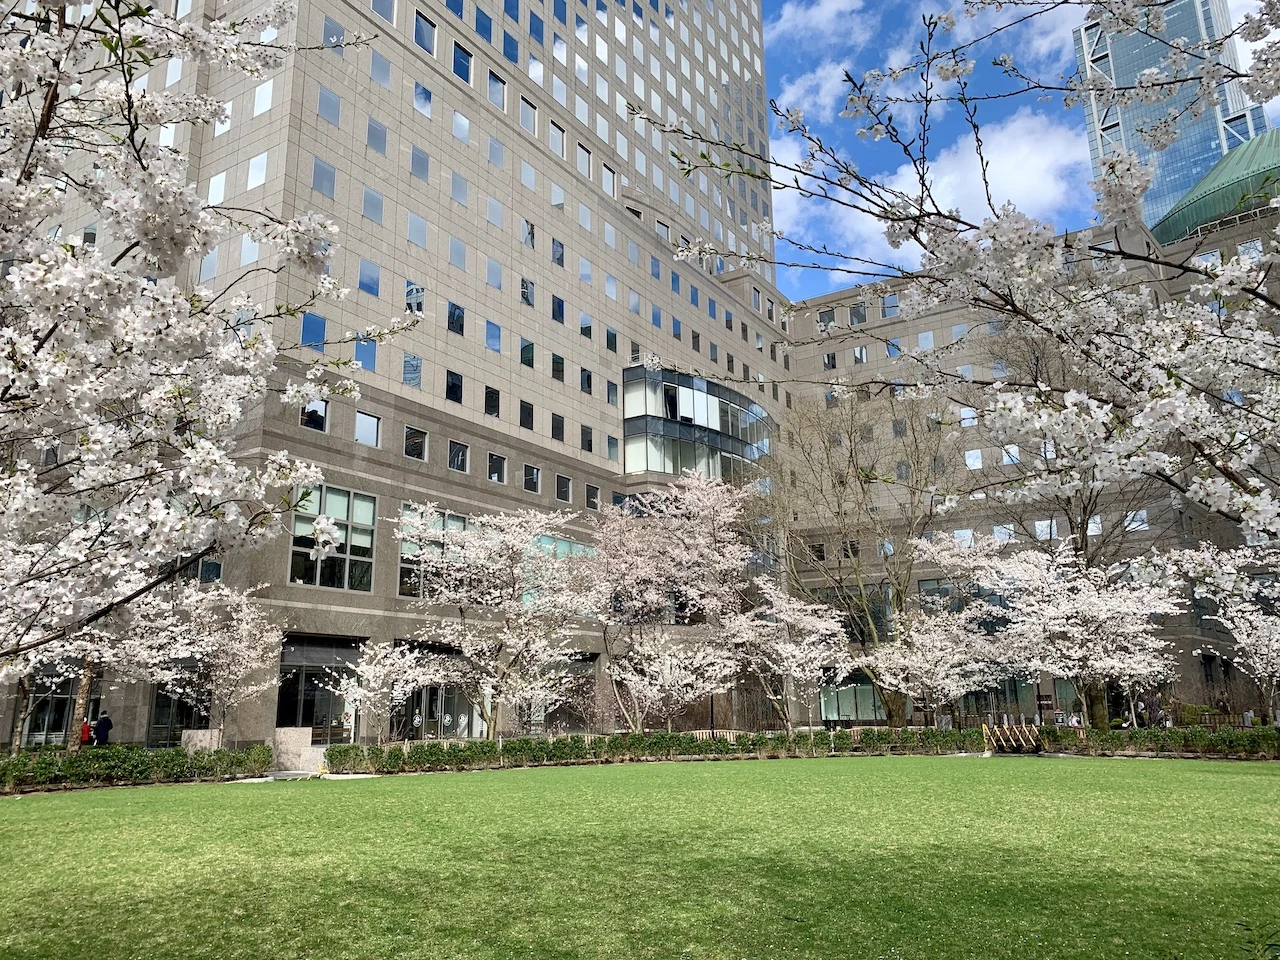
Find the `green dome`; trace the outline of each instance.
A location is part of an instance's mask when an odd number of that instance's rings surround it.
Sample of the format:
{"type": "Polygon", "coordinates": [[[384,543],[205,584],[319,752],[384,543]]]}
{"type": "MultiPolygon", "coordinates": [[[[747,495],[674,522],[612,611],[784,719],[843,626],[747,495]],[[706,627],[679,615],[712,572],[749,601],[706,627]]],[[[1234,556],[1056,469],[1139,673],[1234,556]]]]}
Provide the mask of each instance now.
{"type": "Polygon", "coordinates": [[[1185,238],[1201,226],[1221,220],[1229,216],[1267,205],[1271,197],[1280,195],[1280,128],[1267,132],[1233,149],[1213,166],[1151,229],[1159,243],[1165,244],[1185,238]]]}

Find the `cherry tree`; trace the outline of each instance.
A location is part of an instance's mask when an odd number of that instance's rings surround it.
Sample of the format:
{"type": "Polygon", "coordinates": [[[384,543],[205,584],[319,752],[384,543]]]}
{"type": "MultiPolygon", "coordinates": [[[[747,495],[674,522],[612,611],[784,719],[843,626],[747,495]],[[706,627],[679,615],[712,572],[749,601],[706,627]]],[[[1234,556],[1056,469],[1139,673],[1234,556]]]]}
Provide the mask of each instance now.
{"type": "Polygon", "coordinates": [[[576,631],[575,623],[589,608],[574,576],[579,557],[564,551],[570,515],[529,510],[470,518],[462,528],[447,525],[445,516],[431,504],[412,504],[400,519],[397,529],[421,597],[416,605],[425,621],[414,635],[426,651],[422,659],[423,676],[433,683],[456,685],[481,715],[489,739],[497,738],[501,706],[517,711],[550,710],[569,694],[572,681],[568,666],[576,631]]]}
{"type": "Polygon", "coordinates": [[[581,575],[586,606],[597,620],[606,666],[620,716],[631,731],[642,732],[647,718],[655,713],[669,720],[692,702],[684,699],[700,690],[697,700],[721,689],[730,659],[711,643],[709,633],[738,611],[751,549],[742,532],[750,490],[690,473],[667,488],[647,493],[621,506],[606,506],[598,514],[592,528],[593,552],[583,560],[581,575]],[[708,684],[695,684],[691,676],[704,668],[708,673],[708,684]]]}
{"type": "Polygon", "coordinates": [[[998,640],[990,636],[986,627],[1001,614],[976,597],[956,605],[939,597],[937,603],[926,603],[895,618],[889,637],[854,661],[855,665],[877,677],[881,684],[906,696],[926,710],[954,704],[967,694],[987,690],[1006,679],[1011,671],[998,640]]]}
{"type": "Polygon", "coordinates": [[[188,703],[210,719],[211,726],[218,731],[220,744],[226,737],[227,718],[235,708],[276,687],[284,638],[283,624],[252,596],[262,585],[243,591],[223,585],[183,581],[152,591],[99,621],[69,641],[69,651],[95,660],[98,669],[109,669],[119,681],[152,683],[175,699],[188,703]]]}
{"type": "Polygon", "coordinates": [[[854,663],[848,652],[844,627],[832,608],[788,594],[780,584],[769,578],[758,578],[753,582],[760,601],[749,610],[730,617],[725,629],[725,636],[742,669],[758,680],[778,719],[790,736],[795,730],[794,706],[796,702],[811,707],[826,676],[843,677],[851,671],[854,663]]]}
{"type": "Polygon", "coordinates": [[[1208,543],[1195,549],[1175,551],[1154,559],[1152,564],[1157,572],[1184,577],[1189,580],[1197,597],[1210,600],[1217,608],[1212,617],[1232,635],[1229,648],[1218,651],[1257,683],[1266,711],[1274,723],[1280,709],[1280,614],[1276,613],[1280,590],[1274,572],[1280,560],[1274,543],[1224,550],[1208,543]]]}
{"type": "Polygon", "coordinates": [[[1119,684],[1133,702],[1138,693],[1173,679],[1176,652],[1159,619],[1181,612],[1185,604],[1179,593],[1164,582],[1132,574],[1125,564],[1105,570],[1083,564],[1067,542],[1052,554],[1023,548],[982,536],[969,544],[943,538],[921,546],[922,553],[970,591],[999,600],[999,615],[988,627],[980,621],[969,633],[990,633],[997,660],[1028,676],[1046,674],[1068,680],[1089,712],[1092,725],[1105,729],[1108,720],[1104,693],[1107,683],[1119,684]]]}
{"type": "MultiPolygon", "coordinates": [[[[85,630],[214,552],[253,548],[278,532],[300,489],[321,482],[316,468],[283,452],[248,450],[245,416],[275,395],[291,407],[335,393],[355,393],[334,361],[293,359],[299,314],[311,304],[346,292],[323,269],[337,229],[317,215],[208,202],[198,194],[185,154],[165,143],[225,117],[221,104],[183,84],[145,83],[156,65],[182,60],[186,70],[258,76],[302,52],[270,42],[291,11],[273,3],[239,19],[175,19],[156,7],[110,1],[86,6],[38,2],[8,10],[0,44],[0,234],[0,443],[5,451],[0,508],[0,682],[39,670],[92,674],[93,664],[111,655],[80,657],[89,638],[112,643],[115,633],[85,630]],[[195,265],[222,241],[242,235],[261,245],[260,261],[212,287],[197,280],[195,265]],[[311,292],[291,303],[278,299],[273,278],[286,272],[311,292]]],[[[320,517],[316,549],[322,555],[337,539],[331,521],[320,517]]],[[[384,338],[403,321],[391,319],[385,327],[351,333],[343,339],[384,338]]]]}
{"type": "Polygon", "coordinates": [[[345,707],[363,723],[366,736],[372,735],[380,745],[386,741],[392,712],[407,700],[412,693],[434,678],[425,654],[409,643],[379,643],[366,641],[361,643],[358,658],[348,670],[326,667],[326,679],[321,684],[341,698],[345,707]]]}
{"type": "Polygon", "coordinates": [[[611,656],[606,666],[606,672],[614,689],[620,716],[632,733],[643,733],[652,720],[661,723],[669,731],[673,729],[674,720],[692,706],[711,696],[729,689],[739,674],[740,662],[732,651],[721,644],[713,643],[704,635],[656,630],[636,636],[623,652],[611,656]]]}

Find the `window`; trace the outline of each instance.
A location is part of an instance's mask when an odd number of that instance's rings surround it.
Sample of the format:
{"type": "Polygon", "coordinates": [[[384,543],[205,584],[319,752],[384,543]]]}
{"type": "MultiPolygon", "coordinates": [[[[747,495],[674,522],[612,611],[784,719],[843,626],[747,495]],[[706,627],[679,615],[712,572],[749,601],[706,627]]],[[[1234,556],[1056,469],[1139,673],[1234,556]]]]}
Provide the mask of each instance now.
{"type": "Polygon", "coordinates": [[[564,159],[565,149],[565,131],[557,124],[552,121],[549,125],[549,145],[553,153],[564,159]]]}
{"type": "Polygon", "coordinates": [[[492,18],[477,6],[476,10],[475,25],[476,32],[487,42],[492,43],[492,18]]]}
{"type": "Polygon", "coordinates": [[[951,328],[951,342],[954,343],[961,341],[968,333],[968,324],[963,323],[953,324],[951,328]]]}
{"type": "Polygon", "coordinates": [[[591,484],[586,484],[586,496],[585,500],[587,509],[594,510],[599,510],[599,487],[591,484]]]}
{"type": "Polygon", "coordinates": [[[409,212],[407,216],[407,237],[410,243],[423,248],[427,247],[427,221],[419,215],[409,212]]]}
{"type": "Polygon", "coordinates": [[[500,391],[496,388],[486,385],[484,393],[484,411],[485,415],[495,417],[500,417],[500,391]]]}
{"type": "Polygon", "coordinates": [[[501,329],[498,323],[491,320],[485,320],[485,338],[486,348],[495,352],[501,352],[501,329]]]}
{"type": "Polygon", "coordinates": [[[447,320],[447,328],[449,332],[464,336],[465,322],[465,308],[452,302],[447,302],[447,308],[446,312],[447,320]]]}
{"type": "Polygon", "coordinates": [[[466,269],[466,247],[464,241],[457,237],[450,236],[449,241],[449,258],[451,265],[465,271],[466,269]]]}
{"type": "Polygon", "coordinates": [[[532,404],[526,401],[520,401],[519,412],[519,424],[521,428],[531,430],[534,428],[534,409],[532,404]]]}
{"type": "Polygon", "coordinates": [[[553,294],[552,299],[551,317],[555,322],[563,324],[565,317],[565,303],[563,299],[553,294]]]}
{"type": "Polygon", "coordinates": [[[580,311],[580,335],[591,340],[593,333],[593,323],[591,315],[585,311],[580,311]]]}
{"type": "Polygon", "coordinates": [[[1019,450],[1017,444],[1007,444],[1002,446],[1002,465],[1016,465],[1020,463],[1019,450]]]}
{"type": "Polygon", "coordinates": [[[553,413],[551,417],[551,423],[550,434],[552,439],[558,441],[563,442],[565,437],[565,420],[563,415],[553,413]]]}
{"type": "Polygon", "coordinates": [[[570,478],[562,475],[557,474],[555,496],[558,501],[567,503],[572,501],[572,483],[570,478]]]}
{"type": "Polygon", "coordinates": [[[420,12],[415,10],[414,42],[427,53],[434,55],[435,36],[436,30],[434,23],[420,12]]]}
{"type": "Polygon", "coordinates": [[[415,81],[414,85],[413,100],[413,106],[420,113],[426,117],[431,117],[433,96],[430,90],[422,84],[415,81]]]}
{"type": "Polygon", "coordinates": [[[519,56],[518,41],[511,34],[504,31],[503,44],[503,53],[504,57],[514,64],[519,64],[519,56]]]}
{"type": "Polygon", "coordinates": [[[322,45],[330,48],[340,57],[344,55],[343,46],[345,38],[345,31],[342,25],[338,23],[331,18],[326,16],[323,24],[322,45]]]}
{"type": "Polygon", "coordinates": [[[553,263],[558,266],[564,267],[564,245],[562,241],[553,238],[551,245],[551,258],[553,263]]]}
{"type": "Polygon", "coordinates": [[[502,484],[506,484],[507,458],[491,452],[488,455],[488,479],[492,482],[502,484]]]}
{"type": "Polygon", "coordinates": [[[448,470],[464,473],[468,472],[469,466],[469,445],[455,440],[449,440],[448,470]]]}
{"type": "Polygon", "coordinates": [[[934,336],[932,331],[926,331],[918,334],[917,338],[919,350],[931,350],[934,346],[934,336]]]}
{"type": "Polygon", "coordinates": [[[298,503],[293,516],[290,582],[364,592],[371,592],[376,501],[375,497],[328,486],[320,486],[310,491],[309,495],[298,503]],[[309,552],[315,547],[314,518],[322,513],[335,522],[338,533],[338,542],[333,554],[320,561],[313,560],[309,552]]]}
{"type": "Polygon", "coordinates": [[[379,16],[388,22],[394,24],[394,18],[395,0],[371,0],[371,9],[379,16]]]}
{"type": "Polygon", "coordinates": [[[488,84],[488,97],[490,102],[496,107],[501,110],[505,110],[506,82],[496,74],[490,70],[488,84]]]}
{"type": "Polygon", "coordinates": [[[375,297],[379,296],[380,284],[380,268],[377,264],[361,258],[359,264],[359,272],[358,285],[360,290],[375,297]]]}
{"type": "Polygon", "coordinates": [[[607,456],[610,461],[615,462],[619,461],[619,441],[617,437],[611,436],[607,436],[607,456]]]}
{"type": "Polygon", "coordinates": [[[535,249],[536,230],[534,224],[526,219],[521,218],[521,240],[522,244],[531,249],[535,249]]]}
{"type": "Polygon", "coordinates": [[[468,205],[468,191],[469,185],[464,175],[454,170],[451,175],[451,199],[465,207],[468,205]]]}
{"type": "Polygon", "coordinates": [[[367,128],[366,143],[367,147],[385,156],[387,149],[387,127],[370,116],[367,121],[367,128]]]}
{"type": "Polygon", "coordinates": [[[357,410],[355,421],[355,442],[374,447],[378,447],[380,438],[380,418],[357,410]]]}
{"type": "Polygon", "coordinates": [[[1149,527],[1146,508],[1127,513],[1124,527],[1125,531],[1141,531],[1148,530],[1149,527]]]}
{"type": "Polygon", "coordinates": [[[411,155],[410,172],[413,177],[426,181],[429,177],[429,155],[417,146],[411,147],[411,155]]]}
{"type": "Polygon", "coordinates": [[[592,279],[592,266],[589,260],[583,257],[579,257],[579,276],[581,280],[587,283],[591,283],[592,279]]]}
{"type": "Polygon", "coordinates": [[[593,387],[593,376],[591,371],[583,367],[580,371],[580,387],[581,391],[587,394],[591,394],[593,387]]]}
{"type": "Polygon", "coordinates": [[[320,117],[335,126],[340,126],[341,101],[339,95],[321,85],[319,89],[318,102],[318,113],[320,117]]]}
{"type": "Polygon", "coordinates": [[[823,359],[823,369],[828,371],[836,369],[836,354],[833,352],[824,354],[823,359]]]}
{"type": "Polygon", "coordinates": [[[376,51],[371,51],[370,76],[372,80],[387,89],[391,88],[391,68],[390,61],[376,51]]]}
{"type": "Polygon", "coordinates": [[[899,311],[898,294],[888,294],[883,298],[881,308],[881,315],[883,319],[891,318],[897,316],[899,311]]]}
{"type": "Polygon", "coordinates": [[[590,426],[583,424],[580,428],[580,449],[585,452],[593,452],[594,441],[593,430],[590,426]]]}
{"type": "Polygon", "coordinates": [[[581,144],[577,145],[577,169],[580,174],[587,178],[591,177],[591,151],[581,144]]]}
{"type": "Polygon", "coordinates": [[[471,84],[472,64],[472,54],[455,41],[453,53],[453,73],[466,84],[471,84]]]}
{"type": "Polygon", "coordinates": [[[564,382],[565,376],[565,362],[562,356],[552,353],[552,373],[553,379],[564,382]]]}
{"type": "Polygon", "coordinates": [[[231,127],[233,106],[233,101],[228,101],[222,105],[226,118],[215,121],[214,130],[214,136],[217,137],[229,131],[231,127]]]}
{"type": "Polygon", "coordinates": [[[534,343],[524,338],[521,338],[520,345],[520,363],[530,368],[534,368],[534,360],[535,350],[534,343]]]}
{"type": "Polygon", "coordinates": [[[404,385],[421,389],[421,375],[422,361],[420,357],[409,353],[404,353],[402,363],[402,381],[404,385]]]}
{"type": "Polygon", "coordinates": [[[486,260],[486,283],[493,288],[500,290],[502,289],[502,267],[500,262],[489,256],[486,260]]]}
{"type": "Polygon", "coordinates": [[[463,378],[461,374],[451,371],[446,371],[446,382],[445,397],[448,401],[461,404],[463,401],[463,378]]]}
{"type": "Polygon", "coordinates": [[[377,341],[369,339],[356,340],[354,347],[354,363],[363,370],[372,372],[376,370],[377,341]]]}
{"type": "Polygon", "coordinates": [[[268,154],[264,152],[251,158],[248,166],[247,189],[253,189],[264,184],[267,177],[267,166],[268,154]]]}
{"type": "Polygon", "coordinates": [[[273,82],[271,79],[255,87],[253,105],[252,116],[256,117],[269,110],[272,102],[273,82]]]}
{"type": "Polygon", "coordinates": [[[363,190],[362,216],[380,225],[383,223],[383,215],[384,199],[382,194],[366,185],[363,190]]]}
{"type": "Polygon", "coordinates": [[[1013,540],[1014,534],[1014,530],[1012,524],[998,524],[993,527],[993,536],[999,542],[1009,542],[1013,540]]]}
{"type": "Polygon", "coordinates": [[[446,0],[446,7],[460,19],[463,17],[463,0],[446,0]]]}
{"type": "Polygon", "coordinates": [[[526,463],[524,467],[523,486],[526,491],[536,494],[540,492],[540,468],[526,463]]]}
{"type": "Polygon", "coordinates": [[[405,312],[421,316],[425,308],[425,289],[420,285],[406,279],[405,290],[405,312]]]}
{"type": "Polygon", "coordinates": [[[602,165],[602,187],[609,196],[615,196],[616,192],[616,173],[607,165],[602,165]]]}
{"type": "Polygon", "coordinates": [[[536,136],[537,130],[537,108],[526,99],[522,97],[520,103],[520,114],[519,118],[521,126],[528,132],[536,136]]]}
{"type": "Polygon", "coordinates": [[[812,559],[816,562],[824,562],[826,558],[825,542],[811,542],[807,545],[812,559]]]}
{"type": "Polygon", "coordinates": [[[404,456],[421,461],[427,461],[427,450],[428,434],[423,430],[407,425],[404,430],[404,441],[403,448],[404,456]]]}
{"type": "Polygon", "coordinates": [[[302,409],[300,416],[300,426],[325,433],[327,424],[329,401],[322,399],[314,399],[306,404],[302,409]]]}
{"type": "Polygon", "coordinates": [[[965,463],[968,470],[977,470],[982,468],[982,452],[979,448],[965,451],[965,463]]]}
{"type": "Polygon", "coordinates": [[[300,345],[310,347],[315,350],[323,352],[325,348],[326,334],[326,318],[307,311],[303,316],[300,345]]]}
{"type": "Polygon", "coordinates": [[[864,345],[852,347],[853,360],[854,364],[864,364],[868,362],[868,348],[864,345]]]}
{"type": "Polygon", "coordinates": [[[469,119],[458,111],[454,111],[452,122],[452,133],[455,138],[465,143],[469,143],[469,119]]]}

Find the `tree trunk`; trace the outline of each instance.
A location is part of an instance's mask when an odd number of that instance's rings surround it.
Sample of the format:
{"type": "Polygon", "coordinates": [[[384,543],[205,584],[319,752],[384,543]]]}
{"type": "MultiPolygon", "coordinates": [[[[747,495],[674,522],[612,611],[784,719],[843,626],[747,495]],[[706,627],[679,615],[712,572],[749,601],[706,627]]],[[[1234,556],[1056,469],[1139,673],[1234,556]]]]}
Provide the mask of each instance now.
{"type": "Polygon", "coordinates": [[[17,755],[21,748],[22,736],[24,723],[32,708],[30,702],[32,698],[29,686],[29,677],[25,675],[18,680],[15,709],[11,724],[10,745],[11,754],[17,755]]]}
{"type": "Polygon", "coordinates": [[[1101,685],[1093,684],[1086,689],[1087,700],[1086,705],[1088,711],[1090,725],[1097,729],[1109,729],[1109,721],[1105,694],[1105,690],[1101,685]]]}
{"type": "Polygon", "coordinates": [[[84,659],[82,672],[78,682],[74,709],[70,718],[71,728],[68,734],[66,744],[69,752],[77,752],[82,745],[80,740],[82,724],[87,717],[88,704],[94,677],[93,664],[87,657],[84,659]]]}
{"type": "Polygon", "coordinates": [[[906,727],[907,722],[906,708],[908,699],[906,695],[900,692],[886,689],[877,685],[876,689],[879,694],[885,713],[888,726],[892,728],[906,727]]]}

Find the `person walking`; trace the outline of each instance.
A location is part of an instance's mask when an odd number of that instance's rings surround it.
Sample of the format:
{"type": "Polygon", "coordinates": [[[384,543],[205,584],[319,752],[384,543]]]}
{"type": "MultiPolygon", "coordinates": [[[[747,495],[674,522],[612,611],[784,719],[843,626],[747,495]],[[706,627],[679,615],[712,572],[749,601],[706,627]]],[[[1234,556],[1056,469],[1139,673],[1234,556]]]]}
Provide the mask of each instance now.
{"type": "Polygon", "coordinates": [[[95,745],[100,746],[107,746],[109,742],[109,736],[110,732],[113,727],[113,723],[106,710],[102,710],[99,715],[94,727],[94,735],[95,745]]]}
{"type": "Polygon", "coordinates": [[[92,742],[92,727],[88,717],[86,716],[82,724],[80,735],[80,742],[81,746],[90,745],[92,742]]]}

